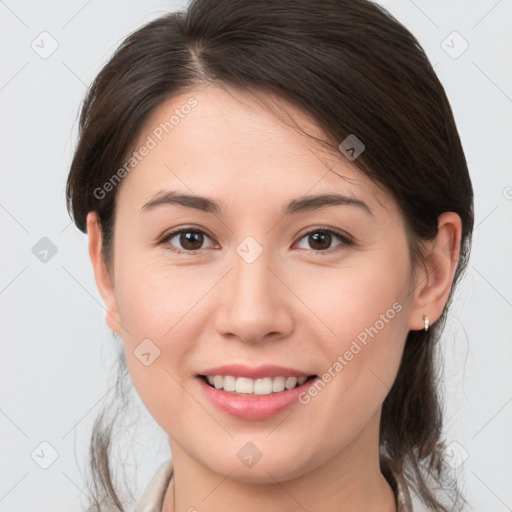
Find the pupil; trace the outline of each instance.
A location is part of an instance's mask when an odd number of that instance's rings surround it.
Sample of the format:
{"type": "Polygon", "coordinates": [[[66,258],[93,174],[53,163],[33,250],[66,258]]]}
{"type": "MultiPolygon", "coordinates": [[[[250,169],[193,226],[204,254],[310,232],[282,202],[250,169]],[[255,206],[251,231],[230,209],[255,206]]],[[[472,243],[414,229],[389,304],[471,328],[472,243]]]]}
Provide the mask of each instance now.
{"type": "Polygon", "coordinates": [[[196,250],[201,248],[202,242],[202,234],[197,232],[186,232],[181,234],[180,242],[184,248],[191,250],[196,250]],[[199,246],[194,246],[194,241],[197,245],[197,237],[199,237],[199,246]]]}
{"type": "Polygon", "coordinates": [[[320,249],[324,249],[329,247],[330,243],[330,239],[331,235],[327,233],[316,233],[312,235],[310,235],[310,238],[314,241],[311,245],[314,249],[319,249],[318,247],[315,248],[315,244],[319,244],[318,243],[320,239],[320,246],[323,239],[324,243],[326,239],[328,241],[327,246],[322,247],[322,245],[320,249]]]}

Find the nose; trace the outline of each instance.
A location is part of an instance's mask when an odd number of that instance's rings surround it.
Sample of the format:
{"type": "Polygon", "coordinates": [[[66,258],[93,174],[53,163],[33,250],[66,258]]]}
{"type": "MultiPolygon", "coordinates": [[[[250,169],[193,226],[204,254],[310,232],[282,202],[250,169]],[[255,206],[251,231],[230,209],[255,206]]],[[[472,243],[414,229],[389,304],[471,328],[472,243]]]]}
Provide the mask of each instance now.
{"type": "Polygon", "coordinates": [[[232,268],[224,280],[219,290],[218,301],[215,310],[215,323],[217,331],[223,336],[241,340],[246,343],[259,343],[286,337],[290,335],[294,327],[291,309],[293,305],[293,295],[286,285],[286,278],[276,265],[269,266],[269,259],[264,251],[256,260],[249,263],[237,254],[234,255],[232,268]]]}

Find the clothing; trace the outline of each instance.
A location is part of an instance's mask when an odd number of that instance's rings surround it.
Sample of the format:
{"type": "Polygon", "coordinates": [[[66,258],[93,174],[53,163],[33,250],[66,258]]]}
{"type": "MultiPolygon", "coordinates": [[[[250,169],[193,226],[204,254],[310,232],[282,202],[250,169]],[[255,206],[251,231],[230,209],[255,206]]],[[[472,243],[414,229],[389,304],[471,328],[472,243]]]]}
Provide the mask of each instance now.
{"type": "Polygon", "coordinates": [[[390,468],[389,464],[390,460],[382,456],[381,457],[381,470],[384,476],[390,485],[394,493],[397,505],[397,512],[413,512],[413,509],[411,497],[407,483],[403,475],[393,473],[390,468]]]}
{"type": "Polygon", "coordinates": [[[161,512],[165,493],[173,474],[173,470],[172,461],[169,459],[160,466],[146,488],[142,496],[134,508],[133,512],[161,512]]]}
{"type": "MultiPolygon", "coordinates": [[[[162,507],[165,494],[173,474],[172,460],[167,460],[158,469],[146,488],[142,496],[136,506],[133,512],[162,512],[162,507]]],[[[413,512],[411,497],[409,491],[406,480],[400,475],[394,475],[388,467],[388,463],[386,459],[381,459],[382,467],[382,472],[393,490],[397,503],[397,512],[413,512]]]]}

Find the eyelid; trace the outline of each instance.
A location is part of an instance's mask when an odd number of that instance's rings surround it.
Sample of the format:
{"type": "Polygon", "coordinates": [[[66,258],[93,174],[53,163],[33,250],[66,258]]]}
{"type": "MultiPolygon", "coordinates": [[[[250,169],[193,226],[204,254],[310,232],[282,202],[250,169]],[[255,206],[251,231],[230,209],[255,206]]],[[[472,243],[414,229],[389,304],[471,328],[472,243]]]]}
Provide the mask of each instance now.
{"type": "MultiPolygon", "coordinates": [[[[340,246],[346,247],[355,245],[356,242],[352,236],[345,232],[331,227],[319,225],[308,228],[301,235],[297,235],[298,239],[294,244],[301,241],[305,237],[308,235],[319,232],[324,232],[331,233],[336,236],[341,240],[340,244],[329,249],[324,250],[302,249],[308,253],[319,254],[328,254],[332,252],[336,252],[344,249],[335,249],[340,246]]],[[[208,234],[204,229],[191,226],[185,226],[172,231],[162,236],[157,243],[158,246],[164,244],[171,238],[185,232],[194,232],[202,234],[213,240],[213,237],[208,234]]],[[[172,252],[180,254],[185,253],[190,255],[194,255],[204,249],[193,250],[183,250],[165,247],[172,252]]]]}

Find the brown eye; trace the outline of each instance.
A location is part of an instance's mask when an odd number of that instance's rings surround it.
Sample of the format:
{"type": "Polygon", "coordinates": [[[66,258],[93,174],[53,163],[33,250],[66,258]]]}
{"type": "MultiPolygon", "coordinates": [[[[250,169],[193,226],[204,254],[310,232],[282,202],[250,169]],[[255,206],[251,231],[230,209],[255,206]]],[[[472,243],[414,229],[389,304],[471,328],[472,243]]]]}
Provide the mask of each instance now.
{"type": "Polygon", "coordinates": [[[311,231],[303,236],[300,240],[307,240],[310,247],[305,249],[315,252],[325,252],[334,247],[351,245],[352,242],[349,237],[330,229],[316,229],[315,231],[311,231]],[[341,242],[332,247],[331,248],[332,240],[337,239],[341,242]]]}
{"type": "Polygon", "coordinates": [[[324,250],[329,248],[331,244],[332,240],[332,234],[320,232],[309,235],[309,240],[311,247],[315,250],[324,250]]]}
{"type": "MultiPolygon", "coordinates": [[[[204,248],[203,244],[205,240],[210,238],[206,233],[198,229],[185,228],[171,233],[164,237],[161,242],[171,251],[179,253],[193,253],[204,248]]],[[[330,249],[340,246],[340,249],[352,245],[352,241],[348,236],[330,229],[322,228],[305,234],[300,240],[307,240],[310,247],[306,248],[311,252],[326,252],[330,249]],[[338,239],[339,243],[332,247],[333,239],[338,239]]]]}
{"type": "Polygon", "coordinates": [[[191,229],[183,229],[169,234],[162,241],[162,243],[166,243],[171,246],[169,249],[176,252],[191,252],[201,250],[206,237],[209,238],[203,231],[191,229]]]}

